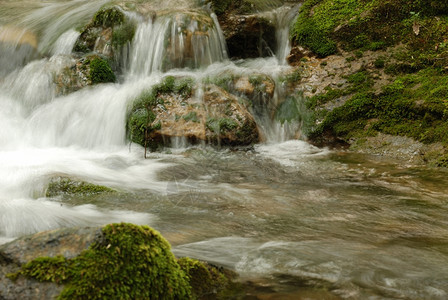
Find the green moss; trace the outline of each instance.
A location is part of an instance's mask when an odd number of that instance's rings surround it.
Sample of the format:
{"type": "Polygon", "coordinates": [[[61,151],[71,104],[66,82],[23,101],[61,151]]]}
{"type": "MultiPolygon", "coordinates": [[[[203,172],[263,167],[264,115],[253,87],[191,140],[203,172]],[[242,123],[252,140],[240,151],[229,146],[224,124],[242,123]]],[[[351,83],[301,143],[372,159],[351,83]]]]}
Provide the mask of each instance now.
{"type": "Polygon", "coordinates": [[[75,181],[68,178],[58,178],[50,181],[46,193],[46,197],[53,197],[61,195],[74,195],[78,196],[83,195],[92,195],[104,193],[111,193],[115,191],[107,187],[93,184],[82,181],[75,181]]]}
{"type": "MultiPolygon", "coordinates": [[[[358,92],[342,106],[329,112],[322,123],[313,134],[316,136],[326,132],[346,140],[354,136],[359,137],[374,134],[374,132],[381,132],[394,135],[408,136],[424,143],[441,142],[448,146],[448,118],[447,109],[448,105],[447,96],[448,89],[444,88],[448,85],[448,77],[442,72],[431,68],[427,68],[415,74],[409,74],[400,76],[392,83],[384,87],[382,92],[378,94],[366,91],[358,92]],[[364,127],[369,122],[368,130],[364,127]]],[[[353,78],[354,82],[361,81],[361,75],[353,78]]]]}
{"type": "Polygon", "coordinates": [[[379,69],[384,68],[385,66],[385,58],[383,57],[378,57],[374,62],[374,66],[379,69]]]}
{"type": "Polygon", "coordinates": [[[221,74],[215,77],[207,77],[203,80],[203,84],[213,84],[227,91],[229,91],[233,89],[234,83],[239,77],[232,74],[224,73],[226,74],[221,74]]]}
{"type": "Polygon", "coordinates": [[[232,280],[235,276],[235,274],[207,263],[192,259],[187,257],[184,257],[177,260],[182,270],[186,273],[194,295],[196,298],[201,299],[218,298],[230,288],[232,284],[232,280]]]}
{"type": "Polygon", "coordinates": [[[369,7],[368,2],[367,4],[362,1],[354,0],[338,0],[334,1],[324,0],[307,0],[303,5],[291,32],[292,38],[295,42],[308,48],[319,56],[324,57],[336,53],[337,51],[336,41],[332,37],[332,33],[337,25],[358,15],[369,7]]]}
{"type": "Polygon", "coordinates": [[[112,27],[116,26],[121,25],[123,24],[125,20],[125,16],[121,10],[119,8],[115,7],[107,7],[109,8],[104,8],[98,11],[94,16],[92,21],[92,25],[95,26],[112,27]]]}
{"type": "Polygon", "coordinates": [[[337,52],[337,48],[336,43],[329,38],[326,34],[319,29],[317,23],[313,20],[311,18],[307,19],[299,17],[299,19],[294,28],[293,35],[294,33],[294,40],[295,42],[308,48],[319,56],[324,57],[333,54],[337,52]]]}
{"type": "Polygon", "coordinates": [[[112,41],[113,47],[118,48],[124,45],[132,40],[135,34],[136,29],[136,25],[132,22],[126,22],[113,29],[112,41]]]}
{"type": "Polygon", "coordinates": [[[189,121],[198,123],[200,122],[197,116],[197,113],[194,111],[189,112],[186,116],[185,114],[182,118],[186,121],[189,122],[189,121]]]}
{"type": "Polygon", "coordinates": [[[214,11],[217,15],[221,15],[225,13],[229,8],[232,2],[231,0],[211,0],[210,2],[212,3],[212,7],[214,11]]]}
{"type": "Polygon", "coordinates": [[[114,73],[111,68],[108,62],[104,59],[96,56],[90,59],[89,60],[90,69],[89,76],[90,81],[91,80],[92,84],[112,82],[115,82],[116,78],[114,73]]]}
{"type": "Polygon", "coordinates": [[[440,1],[413,0],[397,0],[393,1],[381,0],[368,1],[364,0],[306,0],[303,5],[291,32],[293,41],[310,49],[318,55],[323,57],[337,52],[337,45],[345,50],[352,50],[359,49],[376,51],[403,41],[415,48],[434,49],[435,43],[442,43],[447,30],[445,17],[446,11],[445,4],[440,4],[440,1]],[[413,30],[415,24],[419,25],[420,32],[417,36],[413,30]],[[444,16],[437,18],[433,16],[444,16]]]}
{"type": "Polygon", "coordinates": [[[234,120],[230,118],[222,118],[218,119],[214,118],[208,118],[206,122],[206,127],[213,132],[217,133],[221,133],[231,131],[236,128],[238,127],[238,123],[234,120]]]}
{"type": "Polygon", "coordinates": [[[122,223],[107,225],[102,230],[103,238],[82,252],[77,258],[67,259],[61,256],[52,258],[47,257],[36,259],[24,265],[19,272],[10,276],[12,278],[22,275],[34,278],[40,281],[49,281],[57,283],[63,283],[65,287],[57,299],[194,299],[187,275],[182,270],[171,252],[169,243],[156,231],[147,226],[139,226],[122,223]]]}

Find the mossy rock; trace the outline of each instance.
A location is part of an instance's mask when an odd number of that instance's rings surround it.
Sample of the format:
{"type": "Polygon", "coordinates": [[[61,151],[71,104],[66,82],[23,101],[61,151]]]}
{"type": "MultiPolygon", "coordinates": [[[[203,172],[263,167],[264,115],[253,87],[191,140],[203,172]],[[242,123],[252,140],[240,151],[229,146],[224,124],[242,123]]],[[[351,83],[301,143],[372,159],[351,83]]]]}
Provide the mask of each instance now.
{"type": "Polygon", "coordinates": [[[169,243],[156,231],[147,226],[141,226],[122,223],[108,225],[102,228],[102,237],[92,244],[77,257],[69,259],[62,256],[36,258],[23,266],[19,272],[8,276],[14,280],[22,276],[31,277],[43,282],[49,281],[64,285],[64,289],[57,299],[194,299],[187,275],[180,267],[170,249],[169,243]]]}
{"type": "Polygon", "coordinates": [[[89,58],[88,62],[90,69],[88,76],[92,84],[114,82],[116,81],[116,77],[108,61],[97,56],[96,56],[89,58]]]}
{"type": "Polygon", "coordinates": [[[177,260],[182,270],[186,273],[192,288],[192,292],[195,297],[199,299],[203,299],[220,298],[229,292],[229,288],[234,289],[236,285],[233,281],[236,277],[236,273],[226,269],[212,265],[206,262],[200,261],[186,257],[184,257],[177,260]]]}
{"type": "Polygon", "coordinates": [[[115,190],[104,186],[92,184],[84,181],[73,180],[69,178],[65,177],[59,177],[51,180],[46,191],[46,197],[67,196],[87,196],[106,193],[114,193],[115,190]]]}
{"type": "Polygon", "coordinates": [[[92,20],[91,25],[96,27],[100,26],[105,27],[112,27],[116,26],[121,25],[123,24],[125,20],[125,16],[123,12],[117,7],[113,6],[115,7],[106,7],[99,10],[94,16],[92,20]]]}

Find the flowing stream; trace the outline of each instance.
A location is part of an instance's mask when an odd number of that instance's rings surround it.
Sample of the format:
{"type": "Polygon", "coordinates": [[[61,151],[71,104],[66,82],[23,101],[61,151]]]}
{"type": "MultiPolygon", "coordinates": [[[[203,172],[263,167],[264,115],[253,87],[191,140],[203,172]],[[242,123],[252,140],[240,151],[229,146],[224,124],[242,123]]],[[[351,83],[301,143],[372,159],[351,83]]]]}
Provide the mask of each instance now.
{"type": "MultiPolygon", "coordinates": [[[[81,24],[85,24],[102,5],[110,1],[75,0],[38,2],[0,0],[0,244],[23,235],[66,226],[93,226],[122,221],[149,225],[160,231],[173,246],[174,253],[179,256],[190,256],[234,269],[245,284],[244,294],[257,296],[263,299],[448,299],[448,173],[444,170],[413,166],[379,157],[319,149],[293,137],[298,124],[282,124],[259,115],[257,121],[267,141],[245,150],[216,149],[206,145],[190,146],[181,138],[165,150],[149,154],[147,159],[143,159],[144,148],[126,141],[126,112],[133,99],[167,75],[187,75],[199,80],[227,72],[242,74],[262,73],[277,78],[290,68],[284,63],[288,48],[287,22],[278,17],[289,15],[281,10],[275,12],[278,46],[272,57],[233,62],[228,59],[221,31],[215,17],[207,35],[195,40],[193,59],[188,61],[179,52],[166,70],[161,64],[165,49],[163,39],[171,34],[171,40],[176,40],[176,51],[182,52],[183,38],[177,30],[179,18],[140,19],[123,78],[119,83],[92,86],[64,96],[58,96],[52,74],[70,63],[71,50],[79,34],[75,29],[81,24]],[[59,175],[113,188],[118,192],[95,195],[46,197],[46,190],[50,181],[59,175]]],[[[170,1],[163,1],[164,5],[188,5],[170,1]]],[[[284,97],[280,89],[275,97],[284,97]]]]}

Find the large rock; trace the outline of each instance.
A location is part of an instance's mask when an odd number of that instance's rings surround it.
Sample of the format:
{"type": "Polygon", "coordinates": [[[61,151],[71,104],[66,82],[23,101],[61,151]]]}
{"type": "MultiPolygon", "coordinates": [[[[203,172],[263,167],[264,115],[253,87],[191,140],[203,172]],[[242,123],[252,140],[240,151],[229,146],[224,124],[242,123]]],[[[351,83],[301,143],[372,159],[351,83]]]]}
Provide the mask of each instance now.
{"type": "Polygon", "coordinates": [[[128,130],[131,140],[142,145],[154,147],[161,144],[169,146],[172,138],[184,137],[191,143],[207,142],[214,145],[229,146],[250,145],[259,141],[259,135],[257,126],[253,117],[249,111],[249,102],[232,94],[214,83],[207,83],[198,91],[194,90],[192,81],[185,86],[186,79],[167,77],[162,83],[143,93],[135,102],[128,119],[128,130]]]}
{"type": "Polygon", "coordinates": [[[155,140],[170,140],[171,137],[185,137],[191,142],[195,143],[204,141],[219,145],[246,145],[258,142],[258,130],[254,119],[245,106],[239,102],[237,97],[229,93],[223,89],[215,85],[207,85],[204,90],[204,96],[201,103],[193,98],[190,98],[184,101],[174,96],[167,95],[163,107],[159,106],[155,109],[156,115],[155,123],[161,123],[160,129],[151,132],[151,137],[155,140]]]}
{"type": "Polygon", "coordinates": [[[54,230],[24,237],[4,245],[0,246],[0,300],[29,299],[87,299],[168,299],[214,299],[217,293],[230,288],[235,274],[199,261],[187,258],[176,259],[172,253],[168,242],[156,231],[147,226],[120,223],[107,225],[101,228],[78,228],[54,230]]]}

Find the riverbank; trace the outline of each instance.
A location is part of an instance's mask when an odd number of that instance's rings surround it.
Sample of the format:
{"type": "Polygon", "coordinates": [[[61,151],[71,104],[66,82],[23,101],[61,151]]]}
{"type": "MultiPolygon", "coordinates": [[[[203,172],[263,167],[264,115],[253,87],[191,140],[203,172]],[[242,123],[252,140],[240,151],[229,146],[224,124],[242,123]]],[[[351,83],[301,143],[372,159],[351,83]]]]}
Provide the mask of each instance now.
{"type": "Polygon", "coordinates": [[[300,80],[294,89],[303,90],[308,99],[306,105],[314,114],[314,118],[305,129],[310,142],[321,146],[342,147],[355,151],[390,156],[408,161],[442,167],[447,167],[448,139],[448,92],[446,88],[448,59],[448,48],[446,44],[446,34],[448,21],[446,5],[433,3],[427,6],[417,1],[398,2],[378,1],[369,2],[357,1],[305,1],[291,35],[296,43],[288,60],[300,71],[300,80]]]}

